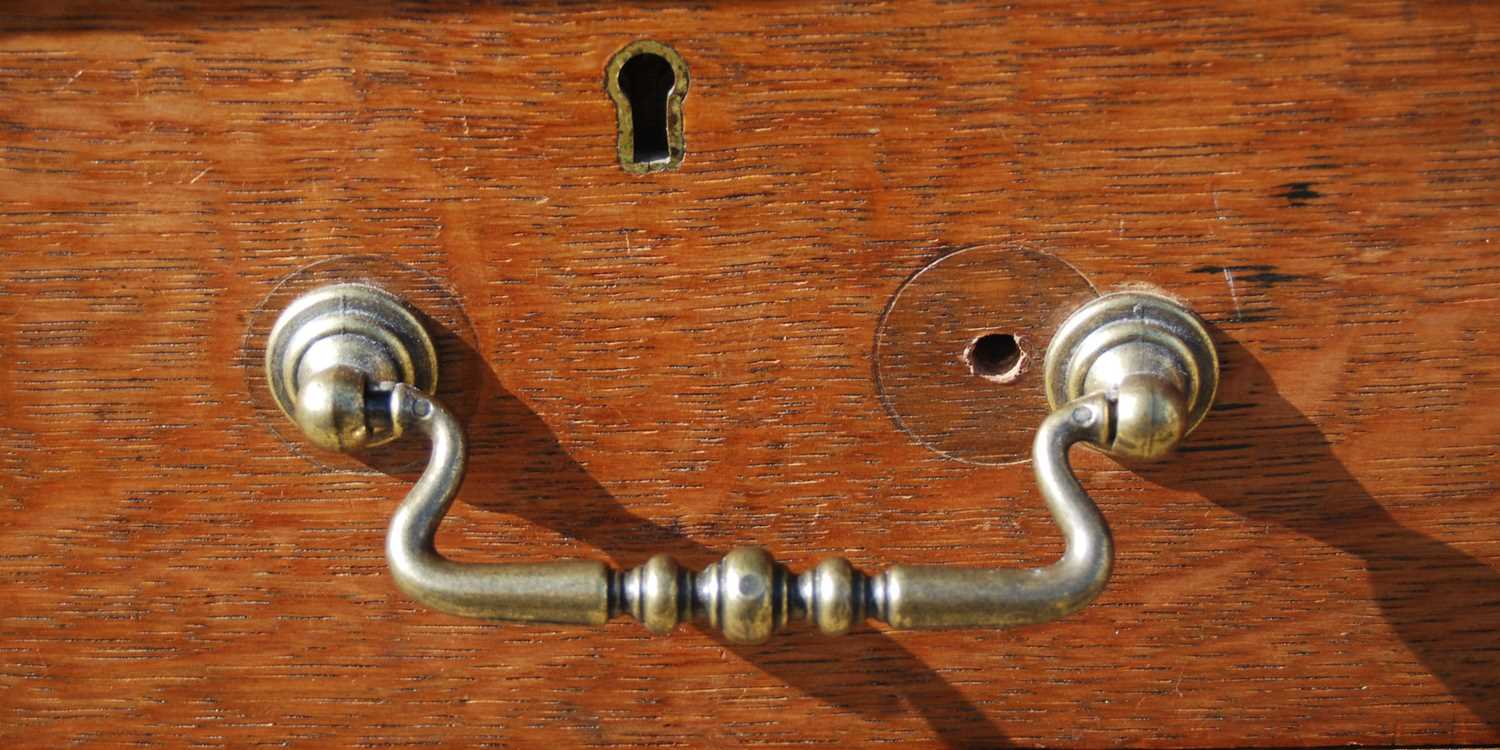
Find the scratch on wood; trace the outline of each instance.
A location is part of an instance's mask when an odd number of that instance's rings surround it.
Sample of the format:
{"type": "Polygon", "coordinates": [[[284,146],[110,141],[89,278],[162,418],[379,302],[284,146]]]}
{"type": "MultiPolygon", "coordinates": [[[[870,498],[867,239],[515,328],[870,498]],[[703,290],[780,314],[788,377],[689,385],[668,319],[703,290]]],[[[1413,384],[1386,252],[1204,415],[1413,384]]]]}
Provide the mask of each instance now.
{"type": "Polygon", "coordinates": [[[1223,270],[1223,275],[1226,281],[1230,293],[1234,308],[1234,318],[1236,322],[1241,322],[1241,308],[1234,281],[1233,272],[1230,268],[1226,267],[1223,270]]]}
{"type": "Polygon", "coordinates": [[[81,68],[68,78],[66,82],[56,89],[56,92],[59,93],[66,90],[86,72],[87,68],[81,68]]]}

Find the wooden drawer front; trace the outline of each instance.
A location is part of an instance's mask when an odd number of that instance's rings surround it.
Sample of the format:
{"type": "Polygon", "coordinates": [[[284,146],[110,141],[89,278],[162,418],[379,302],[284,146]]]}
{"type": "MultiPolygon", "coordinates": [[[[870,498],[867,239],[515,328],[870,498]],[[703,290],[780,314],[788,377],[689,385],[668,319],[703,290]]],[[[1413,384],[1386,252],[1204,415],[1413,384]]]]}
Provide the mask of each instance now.
{"type": "MultiPolygon", "coordinates": [[[[0,736],[7,746],[462,746],[1027,745],[1105,746],[1451,745],[1500,741],[1500,342],[1500,7],[1482,3],[711,2],[693,4],[113,2],[64,2],[0,12],[0,539],[0,736]],[[1070,267],[1098,291],[1150,283],[1188,302],[1214,329],[1224,373],[1216,408],[1171,462],[1135,467],[1080,449],[1073,459],[1116,534],[1116,577],[1094,606],[1052,625],[1005,631],[906,632],[871,626],[834,640],[800,627],[761,647],[730,646],[693,627],[659,638],[624,620],[599,629],[489,624],[428,612],[394,589],[380,551],[385,524],[422,447],[362,459],[320,453],[290,436],[257,368],[266,329],[292,293],[318,280],[367,279],[402,292],[435,323],[447,398],[471,436],[471,476],[440,543],[461,560],[599,559],[630,567],[661,551],[699,568],[738,544],[763,544],[798,570],[834,554],[870,570],[896,561],[1010,566],[1048,561],[1062,548],[1025,465],[939,454],[898,421],[875,373],[879,326],[898,290],[920,270],[961,249],[993,256],[953,288],[983,301],[993,271],[1018,295],[1058,292],[1052,276],[1014,276],[1040,255],[1070,267]],[[668,41],[692,69],[681,167],[641,176],[621,169],[603,65],[638,38],[668,41]]],[[[949,405],[1025,434],[1045,400],[1035,379],[949,405]]],[[[1004,326],[935,301],[920,310],[1004,326]]]]}

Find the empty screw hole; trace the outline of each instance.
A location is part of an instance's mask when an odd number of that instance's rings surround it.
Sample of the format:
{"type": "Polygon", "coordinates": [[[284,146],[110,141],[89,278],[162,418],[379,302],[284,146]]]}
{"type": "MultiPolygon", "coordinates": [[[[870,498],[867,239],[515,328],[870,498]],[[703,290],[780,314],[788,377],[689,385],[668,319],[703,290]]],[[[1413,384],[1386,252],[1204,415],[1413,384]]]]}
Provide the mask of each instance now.
{"type": "Polygon", "coordinates": [[[1026,355],[1022,350],[1017,339],[1013,334],[1003,333],[990,333],[976,338],[965,351],[964,357],[974,375],[998,383],[1008,383],[1013,381],[1019,376],[1021,367],[1026,355]]]}

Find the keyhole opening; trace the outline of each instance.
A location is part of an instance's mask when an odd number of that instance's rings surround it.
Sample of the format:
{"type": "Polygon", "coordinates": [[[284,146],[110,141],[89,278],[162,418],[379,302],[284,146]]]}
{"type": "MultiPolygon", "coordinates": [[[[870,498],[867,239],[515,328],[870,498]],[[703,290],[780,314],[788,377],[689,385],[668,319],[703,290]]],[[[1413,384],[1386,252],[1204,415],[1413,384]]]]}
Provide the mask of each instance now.
{"type": "Polygon", "coordinates": [[[630,103],[632,117],[633,161],[638,164],[648,164],[669,159],[667,123],[667,111],[668,99],[675,85],[676,77],[671,65],[660,55],[643,53],[630,58],[622,67],[619,74],[620,89],[630,103]]]}
{"type": "Polygon", "coordinates": [[[683,133],[683,104],[689,81],[686,64],[674,50],[658,42],[642,39],[617,52],[606,67],[606,89],[617,107],[618,155],[621,166],[628,172],[643,173],[672,169],[680,165],[685,151],[685,139],[683,133]]]}

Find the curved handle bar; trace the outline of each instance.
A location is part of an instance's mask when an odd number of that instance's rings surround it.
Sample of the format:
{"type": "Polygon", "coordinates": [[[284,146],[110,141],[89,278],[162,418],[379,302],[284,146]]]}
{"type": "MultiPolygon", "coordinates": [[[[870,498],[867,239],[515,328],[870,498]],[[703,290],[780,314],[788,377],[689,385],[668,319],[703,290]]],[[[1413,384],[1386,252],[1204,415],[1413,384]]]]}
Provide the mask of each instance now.
{"type": "Polygon", "coordinates": [[[351,451],[393,440],[415,428],[432,444],[429,464],[390,520],[386,556],[399,588],[415,599],[444,612],[470,617],[598,625],[627,612],[655,633],[668,633],[681,621],[700,618],[735,643],[762,643],[791,619],[806,619],[830,636],[842,634],[867,617],[905,628],[1005,627],[1049,621],[1083,608],[1101,592],[1110,575],[1114,547],[1106,522],[1072,473],[1067,451],[1085,441],[1117,455],[1146,459],[1162,457],[1206,415],[1218,380],[1217,354],[1202,321],[1174,300],[1146,292],[1124,292],[1098,297],[1068,317],[1048,347],[1046,385],[1053,412],[1042,422],[1032,446],[1037,486],[1067,544],[1061,559],[1046,567],[1003,569],[898,564],[873,577],[855,569],[843,558],[828,558],[796,577],[759,547],[738,547],[700,572],[683,569],[669,556],[657,555],[638,568],[620,571],[596,561],[564,560],[542,563],[474,564],[451,561],[435,548],[435,536],[464,478],[465,444],[461,426],[441,403],[429,396],[437,377],[437,353],[419,318],[396,297],[370,285],[351,283],[322,287],[295,300],[279,317],[267,345],[266,374],[278,404],[311,441],[326,448],[351,451]]]}
{"type": "Polygon", "coordinates": [[[1113,545],[1105,519],[1072,475],[1067,450],[1080,440],[1102,445],[1110,433],[1111,403],[1103,393],[1083,397],[1052,413],[1039,429],[1033,447],[1036,478],[1044,499],[1067,544],[1061,559],[1044,568],[984,569],[926,565],[898,565],[875,577],[859,573],[844,558],[831,558],[794,577],[759,547],[738,548],[700,573],[684,569],[664,554],[635,569],[620,572],[598,561],[564,560],[542,563],[470,564],[446,559],[435,547],[435,535],[461,484],[465,465],[465,444],[461,428],[445,406],[415,388],[399,383],[391,392],[390,408],[397,435],[414,428],[427,436],[433,446],[429,464],[392,517],[386,543],[387,561],[399,587],[414,599],[442,612],[480,618],[598,625],[627,612],[657,633],[669,632],[681,621],[701,617],[735,643],[762,643],[790,619],[806,618],[830,636],[844,633],[866,616],[903,628],[1003,627],[1051,621],[1084,607],[1105,587],[1112,567],[1113,545]]]}

